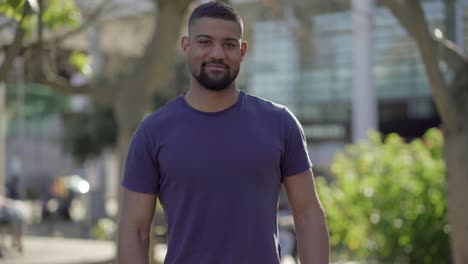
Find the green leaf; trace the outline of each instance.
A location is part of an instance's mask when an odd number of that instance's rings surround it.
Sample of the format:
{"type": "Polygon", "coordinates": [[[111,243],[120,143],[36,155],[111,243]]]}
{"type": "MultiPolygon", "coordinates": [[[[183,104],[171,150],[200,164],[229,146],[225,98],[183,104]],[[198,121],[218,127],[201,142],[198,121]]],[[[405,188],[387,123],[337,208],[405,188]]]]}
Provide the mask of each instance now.
{"type": "Polygon", "coordinates": [[[17,9],[24,4],[25,0],[7,0],[7,4],[11,6],[13,9],[17,9]]]}
{"type": "Polygon", "coordinates": [[[80,23],[80,14],[79,10],[75,4],[73,0],[49,0],[48,5],[43,14],[43,19],[44,25],[50,29],[56,29],[65,26],[78,27],[80,23]]]}
{"type": "Polygon", "coordinates": [[[327,183],[323,178],[317,179],[317,188],[326,213],[333,251],[347,249],[346,255],[353,259],[381,263],[420,263],[422,259],[427,263],[445,263],[450,257],[450,246],[448,234],[442,231],[447,224],[447,206],[445,172],[445,166],[442,158],[443,138],[439,129],[429,129],[422,139],[407,143],[397,134],[392,134],[384,138],[377,132],[371,133],[368,140],[354,145],[348,145],[345,150],[337,155],[332,165],[332,171],[335,177],[333,183],[327,183]]]}
{"type": "Polygon", "coordinates": [[[74,51],[69,58],[69,63],[74,66],[83,74],[87,76],[88,76],[92,73],[91,66],[91,58],[84,53],[82,52],[74,51]]]}
{"type": "Polygon", "coordinates": [[[7,0],[9,1],[0,2],[0,14],[15,20],[18,21],[21,19],[23,6],[26,0],[7,0]]]}

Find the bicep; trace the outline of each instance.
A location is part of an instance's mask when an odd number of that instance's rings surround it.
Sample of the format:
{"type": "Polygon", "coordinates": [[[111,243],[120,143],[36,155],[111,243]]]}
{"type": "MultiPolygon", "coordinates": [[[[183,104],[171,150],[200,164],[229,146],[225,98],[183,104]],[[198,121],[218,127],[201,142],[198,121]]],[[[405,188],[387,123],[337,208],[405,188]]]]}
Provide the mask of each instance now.
{"type": "Polygon", "coordinates": [[[121,217],[121,224],[123,224],[141,229],[150,228],[152,221],[155,209],[157,195],[135,192],[123,187],[123,192],[121,217]]]}
{"type": "Polygon", "coordinates": [[[314,179],[313,173],[311,169],[308,169],[304,171],[295,175],[289,176],[284,178],[284,182],[285,188],[290,206],[294,213],[301,213],[308,209],[313,208],[317,208],[321,207],[317,194],[314,179]]]}

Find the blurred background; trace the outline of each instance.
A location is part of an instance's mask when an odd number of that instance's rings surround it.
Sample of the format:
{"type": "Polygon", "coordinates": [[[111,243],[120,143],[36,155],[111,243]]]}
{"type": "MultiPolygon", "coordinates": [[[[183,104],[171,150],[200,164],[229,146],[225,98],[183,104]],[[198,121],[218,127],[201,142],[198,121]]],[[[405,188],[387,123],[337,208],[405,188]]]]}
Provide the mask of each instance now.
{"type": "MultiPolygon", "coordinates": [[[[303,125],[320,195],[327,214],[334,263],[468,263],[468,166],[465,161],[468,148],[468,129],[465,123],[468,112],[468,61],[464,51],[468,45],[468,0],[407,0],[232,0],[227,2],[234,6],[244,19],[245,36],[249,49],[238,79],[239,88],[255,95],[286,105],[298,118],[303,125]]],[[[115,253],[114,242],[119,203],[121,171],[131,136],[142,119],[184,91],[188,85],[188,71],[179,47],[179,38],[187,32],[187,16],[196,5],[208,1],[172,0],[1,0],[0,6],[0,196],[7,198],[0,205],[10,209],[0,214],[0,263],[111,263],[115,253]],[[22,251],[10,245],[12,218],[12,211],[22,219],[22,251]]],[[[166,231],[162,209],[158,204],[153,231],[155,264],[164,259],[166,231]]],[[[290,252],[284,252],[284,263],[295,263],[296,254],[293,242],[290,252]]],[[[293,225],[280,225],[286,240],[295,234],[293,225]]]]}

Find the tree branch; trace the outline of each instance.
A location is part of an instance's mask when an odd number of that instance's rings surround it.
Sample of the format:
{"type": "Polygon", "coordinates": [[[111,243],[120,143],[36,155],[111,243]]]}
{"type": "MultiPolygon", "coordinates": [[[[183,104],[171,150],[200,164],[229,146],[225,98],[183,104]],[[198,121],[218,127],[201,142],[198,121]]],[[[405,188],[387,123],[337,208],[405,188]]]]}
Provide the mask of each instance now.
{"type": "MultiPolygon", "coordinates": [[[[434,43],[432,44],[437,46],[438,54],[442,60],[446,62],[449,67],[455,72],[456,72],[466,63],[468,59],[461,49],[457,47],[454,43],[449,40],[445,38],[438,38],[433,34],[431,34],[431,38],[434,43]]],[[[388,8],[394,16],[399,22],[408,32],[413,38],[418,34],[417,29],[412,25],[416,24],[409,19],[413,17],[409,14],[408,14],[407,10],[399,5],[398,1],[392,0],[380,0],[380,2],[388,8]]]]}
{"type": "Polygon", "coordinates": [[[43,79],[39,81],[48,87],[55,92],[65,95],[86,95],[91,97],[100,103],[104,105],[111,106],[113,102],[115,94],[114,90],[109,84],[108,80],[94,80],[88,83],[81,85],[77,86],[73,86],[65,79],[58,76],[54,74],[49,74],[43,79]]]}
{"type": "Polygon", "coordinates": [[[192,0],[172,0],[166,1],[159,1],[158,9],[154,23],[154,31],[151,38],[146,47],[144,55],[142,57],[131,71],[132,80],[136,83],[131,84],[130,87],[138,87],[145,90],[143,94],[145,97],[151,96],[155,89],[169,78],[168,70],[173,61],[176,49],[175,48],[185,13],[192,0]]]}
{"type": "Polygon", "coordinates": [[[38,39],[37,44],[38,42],[39,58],[39,65],[43,65],[44,64],[43,45],[43,6],[43,0],[38,0],[38,3],[39,9],[37,14],[38,18],[37,33],[38,31],[38,39]]]}
{"type": "Polygon", "coordinates": [[[77,28],[64,33],[63,34],[52,39],[45,41],[48,42],[55,42],[55,43],[64,41],[66,39],[76,34],[81,32],[91,25],[95,22],[96,22],[99,17],[104,9],[108,4],[112,2],[112,0],[105,0],[107,1],[102,1],[98,7],[88,16],[84,19],[85,22],[81,24],[81,26],[77,28]]]}
{"type": "MultiPolygon", "coordinates": [[[[77,86],[73,86],[65,79],[57,75],[52,71],[50,69],[49,65],[45,63],[44,59],[43,40],[43,23],[42,19],[43,11],[42,13],[43,0],[39,0],[40,9],[38,13],[38,38],[37,45],[39,53],[39,64],[41,68],[41,82],[56,92],[67,95],[74,95],[78,94],[91,96],[102,104],[111,105],[113,99],[112,95],[115,93],[109,91],[109,86],[104,85],[104,82],[99,82],[99,86],[97,81],[92,82],[77,86]],[[101,89],[95,89],[95,88],[101,86],[101,89]]],[[[99,8],[92,14],[96,17],[101,12],[105,4],[101,4],[99,8]]],[[[81,28],[84,29],[83,25],[81,28]]]]}
{"type": "MultiPolygon", "coordinates": [[[[54,43],[60,43],[64,41],[68,38],[80,33],[96,22],[102,13],[104,9],[108,4],[112,3],[112,0],[107,1],[102,1],[98,7],[88,16],[83,19],[84,22],[77,28],[71,29],[57,36],[47,38],[42,43],[47,45],[54,43]]],[[[38,47],[40,45],[39,41],[35,41],[26,45],[26,49],[38,47]]]]}
{"type": "Polygon", "coordinates": [[[28,4],[24,4],[22,16],[20,20],[17,25],[13,42],[10,44],[3,62],[0,68],[0,81],[4,81],[8,75],[13,65],[13,61],[18,54],[21,49],[22,43],[25,35],[25,31],[22,24],[25,18],[29,13],[31,9],[28,4]]]}
{"type": "Polygon", "coordinates": [[[460,48],[454,43],[446,38],[442,37],[443,38],[438,38],[433,35],[432,38],[437,48],[439,54],[442,60],[446,62],[448,66],[452,69],[453,72],[457,72],[468,62],[468,58],[460,48]]]}
{"type": "Polygon", "coordinates": [[[47,86],[54,91],[61,94],[66,95],[91,95],[92,93],[91,85],[87,83],[79,86],[73,86],[69,84],[67,80],[56,75],[52,74],[47,74],[47,75],[44,79],[40,80],[40,83],[45,85],[47,86]]]}
{"type": "Polygon", "coordinates": [[[381,0],[381,3],[388,7],[391,12],[414,39],[418,47],[432,91],[433,97],[439,113],[447,128],[456,125],[456,119],[450,114],[456,111],[455,107],[452,103],[451,97],[444,81],[438,62],[436,48],[433,37],[431,35],[428,30],[428,25],[423,12],[420,1],[413,0],[409,1],[381,0]]]}

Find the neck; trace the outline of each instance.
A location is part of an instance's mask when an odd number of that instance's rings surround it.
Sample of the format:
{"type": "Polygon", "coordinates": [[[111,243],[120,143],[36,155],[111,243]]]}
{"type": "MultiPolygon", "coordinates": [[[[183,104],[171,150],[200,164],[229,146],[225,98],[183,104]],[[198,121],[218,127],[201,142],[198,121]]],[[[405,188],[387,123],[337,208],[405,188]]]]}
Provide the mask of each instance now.
{"type": "Polygon", "coordinates": [[[226,109],[230,107],[236,103],[238,94],[236,86],[234,82],[231,85],[231,86],[221,91],[215,91],[209,90],[203,87],[199,87],[191,85],[184,97],[187,103],[193,108],[200,111],[205,112],[218,112],[226,109]]]}

